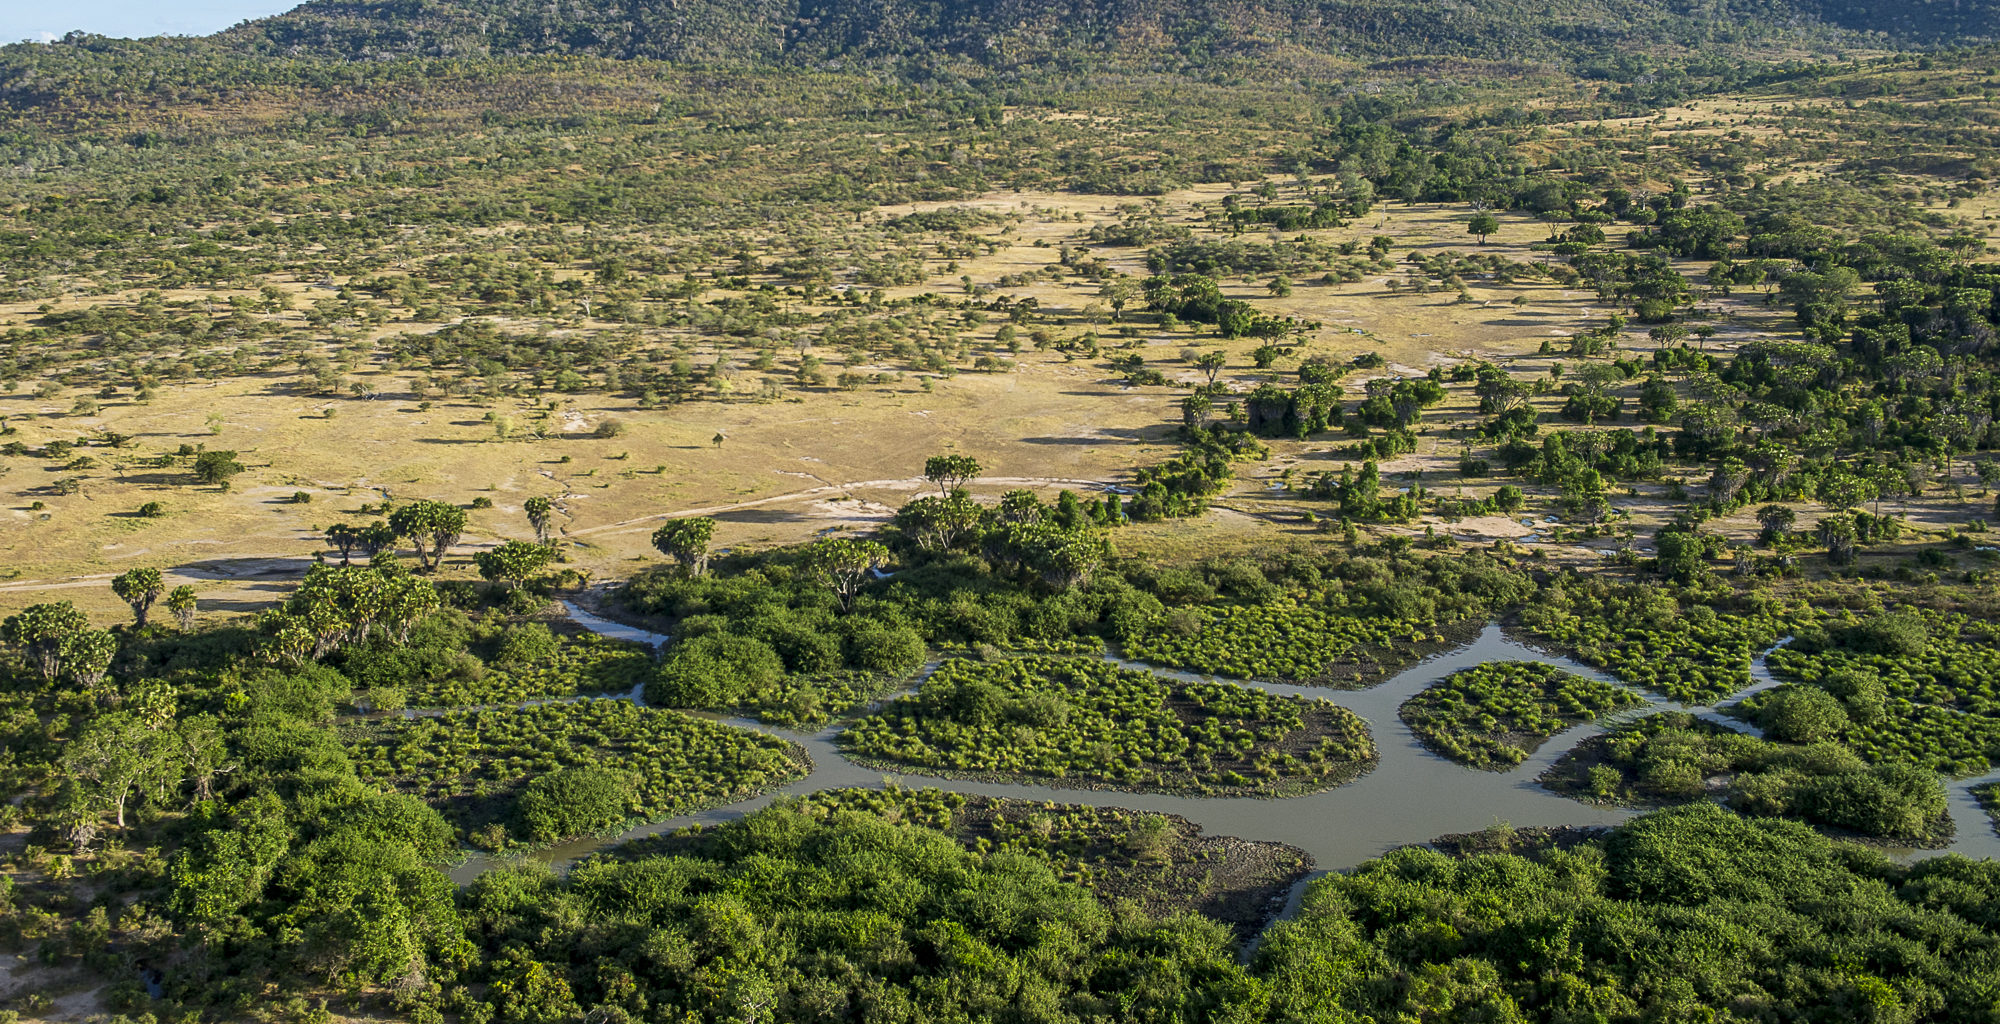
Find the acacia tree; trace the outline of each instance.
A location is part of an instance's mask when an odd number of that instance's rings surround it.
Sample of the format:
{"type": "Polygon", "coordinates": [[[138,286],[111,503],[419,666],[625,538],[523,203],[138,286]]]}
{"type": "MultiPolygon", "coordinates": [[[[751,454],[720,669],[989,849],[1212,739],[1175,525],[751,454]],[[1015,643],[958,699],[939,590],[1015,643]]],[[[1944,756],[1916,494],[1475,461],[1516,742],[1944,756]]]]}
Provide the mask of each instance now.
{"type": "Polygon", "coordinates": [[[194,625],[197,606],[197,594],[193,586],[184,584],[175,588],[167,597],[167,607],[175,616],[179,627],[184,631],[191,631],[194,625]]]}
{"type": "Polygon", "coordinates": [[[940,497],[948,497],[951,492],[979,475],[982,468],[976,460],[968,456],[954,455],[936,455],[927,459],[924,468],[924,478],[940,487],[940,497]]]}
{"type": "Polygon", "coordinates": [[[1209,384],[1213,385],[1218,375],[1226,365],[1227,359],[1227,352],[1219,349],[1202,352],[1192,360],[1194,367],[1204,373],[1209,384]]]}
{"type": "Polygon", "coordinates": [[[21,649],[36,665],[45,682],[54,682],[62,673],[64,662],[64,644],[72,635],[89,629],[89,619],[68,601],[30,606],[0,623],[0,641],[21,649]]]}
{"type": "Polygon", "coordinates": [[[388,527],[398,535],[409,538],[416,549],[421,568],[427,572],[440,568],[445,553],[458,542],[468,521],[465,510],[451,503],[431,500],[423,500],[395,509],[389,516],[388,527]]]}
{"type": "Polygon", "coordinates": [[[549,499],[539,496],[527,498],[524,504],[524,510],[535,533],[538,544],[548,545],[553,524],[553,504],[549,499]]]}
{"type": "Polygon", "coordinates": [[[371,559],[381,552],[392,548],[395,543],[397,535],[394,529],[384,522],[373,522],[359,529],[356,534],[356,544],[361,554],[371,559]]]}
{"type": "Polygon", "coordinates": [[[1103,532],[1086,524],[1065,528],[1049,522],[1016,525],[1008,528],[1005,548],[1007,560],[1033,573],[1052,588],[1063,590],[1086,583],[1112,553],[1110,542],[1103,532]]]}
{"type": "Polygon", "coordinates": [[[266,651],[276,660],[289,665],[323,657],[341,647],[366,641],[377,626],[384,628],[396,643],[406,642],[414,623],[438,608],[440,600],[431,583],[402,573],[371,567],[338,567],[321,565],[313,567],[282,609],[266,613],[259,624],[269,638],[266,651]]]}
{"type": "Polygon", "coordinates": [[[136,568],[120,575],[112,581],[112,587],[117,596],[128,603],[133,609],[136,627],[143,629],[147,624],[149,609],[165,590],[165,583],[161,571],[156,568],[136,568]]]}
{"type": "Polygon", "coordinates": [[[877,542],[828,537],[817,540],[805,550],[805,564],[808,571],[836,594],[844,610],[851,610],[853,601],[872,572],[888,562],[890,553],[886,547],[877,542]]]}
{"type": "Polygon", "coordinates": [[[709,546],[715,523],[711,517],[689,517],[668,521],[653,533],[652,542],[655,548],[678,563],[689,576],[700,576],[706,572],[709,546]]]}
{"type": "Polygon", "coordinates": [[[481,575],[490,582],[503,583],[511,589],[518,589],[521,583],[545,567],[553,558],[554,552],[544,545],[511,540],[495,548],[475,553],[474,561],[481,575]]]}
{"type": "Polygon", "coordinates": [[[1478,236],[1480,246],[1486,245],[1488,236],[1497,233],[1500,229],[1500,224],[1496,216],[1490,213],[1478,213],[1468,222],[1467,233],[1478,236]]]}

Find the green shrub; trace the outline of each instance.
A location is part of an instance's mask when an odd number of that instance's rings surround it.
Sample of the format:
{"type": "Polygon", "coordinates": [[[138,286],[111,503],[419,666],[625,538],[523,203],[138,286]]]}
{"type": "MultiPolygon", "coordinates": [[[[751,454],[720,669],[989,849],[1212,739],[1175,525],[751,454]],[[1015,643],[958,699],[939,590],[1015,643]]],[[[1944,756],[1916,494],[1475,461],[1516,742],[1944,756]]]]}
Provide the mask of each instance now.
{"type": "Polygon", "coordinates": [[[632,779],[623,773],[592,767],[579,767],[561,770],[532,780],[521,792],[518,802],[518,814],[527,835],[533,841],[545,843],[615,828],[623,824],[629,813],[633,795],[632,779]]]}
{"type": "Polygon", "coordinates": [[[648,703],[664,706],[689,707],[731,706],[775,687],[786,673],[783,661],[769,643],[749,637],[709,634],[677,643],[645,691],[648,703]]]}
{"type": "Polygon", "coordinates": [[[1826,691],[1815,687],[1787,686],[1775,691],[1763,701],[1758,711],[1758,719],[1768,736],[1779,741],[1806,743],[1839,737],[1849,723],[1847,713],[1838,698],[1826,691]]]}
{"type": "Polygon", "coordinates": [[[554,657],[559,646],[557,638],[547,625],[539,622],[532,622],[508,630],[497,650],[493,660],[496,665],[526,666],[554,657]]]}

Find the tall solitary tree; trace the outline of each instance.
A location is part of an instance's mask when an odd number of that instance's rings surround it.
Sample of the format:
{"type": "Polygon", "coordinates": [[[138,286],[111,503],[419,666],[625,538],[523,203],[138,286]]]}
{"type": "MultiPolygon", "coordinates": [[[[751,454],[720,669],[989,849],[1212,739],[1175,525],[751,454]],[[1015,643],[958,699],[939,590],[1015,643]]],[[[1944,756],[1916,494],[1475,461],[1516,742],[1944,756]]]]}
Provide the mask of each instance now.
{"type": "Polygon", "coordinates": [[[135,616],[135,627],[143,629],[147,624],[150,608],[166,589],[163,576],[159,568],[134,568],[112,580],[113,591],[131,606],[135,616]]]}
{"type": "Polygon", "coordinates": [[[1472,217],[1467,226],[1468,233],[1478,236],[1479,242],[1482,246],[1486,244],[1488,236],[1497,233],[1500,229],[1500,224],[1497,218],[1493,214],[1481,212],[1472,217]]]}
{"type": "Polygon", "coordinates": [[[976,460],[968,456],[954,455],[936,455],[927,459],[924,468],[924,478],[940,487],[940,497],[948,497],[951,491],[976,478],[980,473],[982,468],[976,460]]]}
{"type": "Polygon", "coordinates": [[[1227,354],[1223,349],[1205,350],[1193,359],[1193,366],[1205,374],[1209,384],[1214,384],[1216,378],[1226,364],[1227,354]]]}
{"type": "Polygon", "coordinates": [[[705,574],[709,548],[714,528],[714,519],[706,517],[689,517],[669,521],[653,533],[652,542],[657,550],[676,561],[690,577],[705,574]]]}
{"type": "Polygon", "coordinates": [[[328,527],[324,533],[324,537],[329,546],[339,551],[342,565],[350,565],[350,554],[360,541],[360,531],[351,525],[343,523],[337,523],[328,527]]]}
{"type": "Polygon", "coordinates": [[[534,531],[539,544],[548,545],[553,523],[553,504],[548,498],[536,496],[527,499],[524,503],[524,510],[534,531]]]}

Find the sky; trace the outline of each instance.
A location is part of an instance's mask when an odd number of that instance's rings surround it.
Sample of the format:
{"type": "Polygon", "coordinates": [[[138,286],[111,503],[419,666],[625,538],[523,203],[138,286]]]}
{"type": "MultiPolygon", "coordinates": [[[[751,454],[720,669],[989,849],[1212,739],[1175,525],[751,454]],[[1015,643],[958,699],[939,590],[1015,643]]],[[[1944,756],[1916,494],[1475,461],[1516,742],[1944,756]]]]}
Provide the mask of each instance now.
{"type": "Polygon", "coordinates": [[[164,34],[205,35],[249,19],[280,13],[297,5],[300,0],[0,0],[0,43],[52,39],[76,29],[109,36],[136,37],[164,34]]]}

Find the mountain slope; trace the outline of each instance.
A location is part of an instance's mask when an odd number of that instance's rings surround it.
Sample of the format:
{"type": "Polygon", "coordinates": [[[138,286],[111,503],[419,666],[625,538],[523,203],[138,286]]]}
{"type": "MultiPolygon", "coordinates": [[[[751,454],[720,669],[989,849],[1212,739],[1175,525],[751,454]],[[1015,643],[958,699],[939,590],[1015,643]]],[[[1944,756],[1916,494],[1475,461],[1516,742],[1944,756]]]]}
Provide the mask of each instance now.
{"type": "Polygon", "coordinates": [[[286,14],[242,25],[222,35],[226,44],[256,52],[362,58],[398,56],[572,53],[681,61],[875,59],[951,53],[994,64],[1081,56],[1109,62],[1165,56],[1192,58],[1281,54],[1291,49],[1362,56],[1454,55],[1497,58],[1560,59],[1613,49],[1742,50],[1773,43],[1849,45],[1995,36],[2000,0],[1872,3],[1855,0],[1134,0],[314,0],[286,14]]]}

